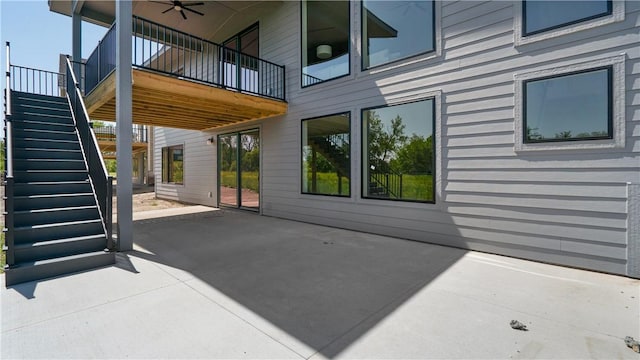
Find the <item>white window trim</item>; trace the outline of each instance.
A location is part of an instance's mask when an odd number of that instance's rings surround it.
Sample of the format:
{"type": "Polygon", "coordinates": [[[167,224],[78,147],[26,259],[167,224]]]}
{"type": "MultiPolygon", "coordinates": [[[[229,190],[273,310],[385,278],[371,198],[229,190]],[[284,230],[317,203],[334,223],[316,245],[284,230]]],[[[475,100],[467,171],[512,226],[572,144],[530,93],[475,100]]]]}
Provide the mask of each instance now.
{"type": "Polygon", "coordinates": [[[514,150],[518,152],[560,150],[605,149],[625,148],[625,62],[626,54],[572,65],[514,74],[514,92],[515,96],[514,119],[515,126],[514,141],[514,150]],[[574,72],[593,69],[604,66],[613,66],[612,108],[613,112],[613,138],[600,140],[576,140],[564,142],[523,143],[524,116],[523,81],[552,76],[560,76],[574,72]]]}
{"type": "Polygon", "coordinates": [[[514,42],[515,46],[519,46],[550,39],[581,31],[598,27],[617,22],[624,21],[625,15],[625,0],[612,0],[612,13],[609,15],[593,19],[538,33],[531,35],[525,36],[523,30],[523,4],[521,0],[515,3],[514,10],[514,42]]]}

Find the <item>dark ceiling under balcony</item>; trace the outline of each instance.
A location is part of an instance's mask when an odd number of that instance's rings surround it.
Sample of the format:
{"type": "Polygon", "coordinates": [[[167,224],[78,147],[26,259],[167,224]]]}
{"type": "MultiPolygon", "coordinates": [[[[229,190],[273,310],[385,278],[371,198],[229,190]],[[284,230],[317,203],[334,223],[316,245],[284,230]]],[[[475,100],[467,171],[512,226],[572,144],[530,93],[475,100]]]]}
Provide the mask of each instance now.
{"type": "MultiPolygon", "coordinates": [[[[204,1],[204,5],[192,8],[204,14],[203,16],[187,11],[185,20],[178,11],[162,12],[168,9],[168,5],[147,1],[134,1],[132,5],[132,14],[199,37],[216,41],[222,41],[257,21],[260,15],[272,11],[281,5],[283,1],[204,1]]],[[[93,0],[78,0],[79,11],[84,21],[104,26],[109,26],[115,21],[115,1],[93,0]]],[[[72,14],[72,0],[49,0],[50,11],[69,16],[72,14]]]]}

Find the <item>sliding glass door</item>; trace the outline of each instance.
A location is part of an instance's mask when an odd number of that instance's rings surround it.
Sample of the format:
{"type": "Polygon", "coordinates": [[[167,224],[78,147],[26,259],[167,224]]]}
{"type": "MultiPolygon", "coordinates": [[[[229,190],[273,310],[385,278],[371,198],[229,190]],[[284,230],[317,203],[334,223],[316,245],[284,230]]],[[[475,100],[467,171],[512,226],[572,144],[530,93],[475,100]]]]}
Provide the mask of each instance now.
{"type": "Polygon", "coordinates": [[[218,177],[219,195],[219,205],[257,210],[260,204],[260,138],[259,129],[220,135],[218,139],[219,169],[218,177]]]}

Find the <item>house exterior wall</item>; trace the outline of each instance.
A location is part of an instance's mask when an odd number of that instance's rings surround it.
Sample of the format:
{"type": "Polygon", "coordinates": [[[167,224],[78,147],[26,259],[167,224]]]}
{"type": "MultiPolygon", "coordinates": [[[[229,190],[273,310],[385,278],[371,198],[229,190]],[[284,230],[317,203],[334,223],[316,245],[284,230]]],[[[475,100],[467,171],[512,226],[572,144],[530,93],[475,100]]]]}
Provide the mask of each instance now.
{"type": "MultiPolygon", "coordinates": [[[[367,70],[360,70],[360,3],[351,3],[351,60],[350,75],[301,89],[300,3],[288,1],[260,19],[261,58],[286,66],[288,115],[245,125],[241,129],[261,127],[261,214],[398,237],[626,275],[640,277],[638,190],[640,182],[640,53],[638,33],[640,2],[614,2],[614,13],[608,23],[579,24],[575,31],[556,31],[527,42],[519,36],[520,2],[491,1],[485,2],[455,1],[436,3],[436,52],[403,60],[367,70]],[[533,73],[594,66],[604,61],[614,62],[623,73],[617,87],[623,125],[616,136],[624,141],[608,148],[562,148],[539,150],[518,149],[518,78],[533,73]],[[428,204],[366,199],[361,196],[362,109],[422,99],[436,95],[436,203],[428,204]],[[301,194],[301,119],[349,111],[351,115],[351,196],[347,198],[301,194]]],[[[206,145],[206,138],[233,130],[224,128],[212,133],[158,128],[155,132],[155,164],[161,164],[160,147],[185,143],[185,185],[162,184],[161,177],[155,178],[158,197],[216,206],[216,146],[206,145]]]]}

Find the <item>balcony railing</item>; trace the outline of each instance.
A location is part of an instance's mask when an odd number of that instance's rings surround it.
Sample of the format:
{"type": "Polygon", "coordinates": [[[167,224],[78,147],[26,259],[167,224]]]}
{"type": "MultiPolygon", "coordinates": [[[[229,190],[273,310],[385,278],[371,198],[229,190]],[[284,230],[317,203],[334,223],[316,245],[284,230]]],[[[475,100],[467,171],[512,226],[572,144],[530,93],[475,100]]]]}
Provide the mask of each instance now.
{"type": "MultiPolygon", "coordinates": [[[[112,126],[97,127],[93,126],[93,131],[98,141],[116,141],[116,127],[112,126]]],[[[148,143],[148,134],[146,126],[139,126],[135,125],[132,130],[132,142],[137,143],[148,143]]]]}
{"type": "Polygon", "coordinates": [[[9,70],[10,73],[11,89],[17,91],[52,96],[65,96],[65,74],[64,74],[43,70],[14,65],[10,65],[9,70]]]}
{"type": "MultiPolygon", "coordinates": [[[[134,68],[145,69],[184,79],[203,83],[227,89],[285,101],[285,67],[281,66],[215,43],[165,26],[139,17],[133,16],[132,53],[132,64],[134,68]]],[[[87,95],[115,69],[116,50],[115,45],[116,27],[114,23],[87,60],[86,65],[86,81],[85,88],[87,95]]]]}

